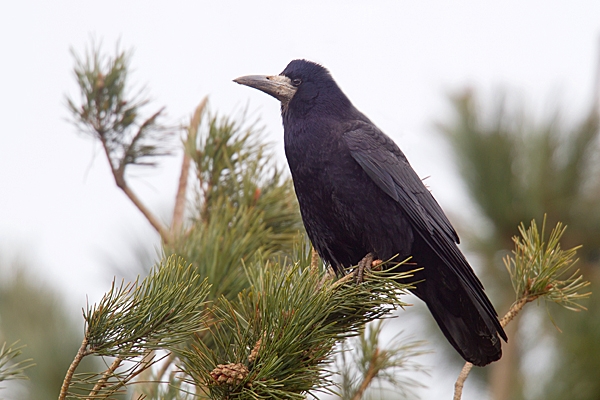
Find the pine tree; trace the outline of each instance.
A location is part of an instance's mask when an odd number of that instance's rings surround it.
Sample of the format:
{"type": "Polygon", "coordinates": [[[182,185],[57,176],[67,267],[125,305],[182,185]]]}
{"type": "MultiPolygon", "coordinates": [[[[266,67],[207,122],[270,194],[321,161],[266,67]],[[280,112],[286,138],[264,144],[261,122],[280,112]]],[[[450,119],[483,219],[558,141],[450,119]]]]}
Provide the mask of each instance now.
{"type": "MultiPolygon", "coordinates": [[[[165,258],[144,279],[128,284],[116,282],[99,304],[90,307],[85,311],[86,336],[65,379],[60,398],[107,398],[133,387],[135,397],[175,399],[193,395],[211,398],[303,398],[309,393],[334,390],[330,365],[338,343],[347,337],[358,335],[365,324],[381,317],[403,304],[399,297],[408,286],[398,283],[404,277],[374,270],[361,286],[346,278],[338,280],[326,271],[311,252],[303,231],[291,182],[273,162],[270,146],[266,144],[256,123],[248,123],[244,114],[235,119],[209,114],[205,99],[200,103],[185,130],[183,159],[172,224],[166,227],[129,187],[127,173],[131,167],[155,167],[162,156],[170,155],[169,128],[161,123],[163,108],[142,118],[142,111],[149,103],[141,93],[128,97],[127,81],[129,53],[118,51],[113,57],[102,55],[99,47],[94,46],[82,57],[76,56],[75,76],[82,92],[79,100],[67,99],[77,131],[90,135],[102,145],[116,183],[145,216],[161,236],[165,258]],[[106,371],[96,374],[80,374],[76,372],[79,362],[90,355],[108,358],[106,371]],[[190,171],[195,171],[195,179],[190,179],[190,171]]],[[[382,364],[377,371],[384,372],[388,367],[382,364]]]]}

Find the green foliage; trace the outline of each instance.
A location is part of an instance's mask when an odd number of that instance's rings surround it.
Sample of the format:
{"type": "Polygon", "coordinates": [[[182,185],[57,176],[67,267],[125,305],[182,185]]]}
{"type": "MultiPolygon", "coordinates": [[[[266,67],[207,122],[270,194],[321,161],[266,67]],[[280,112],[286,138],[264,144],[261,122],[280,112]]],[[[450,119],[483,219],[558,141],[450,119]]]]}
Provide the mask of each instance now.
{"type": "Polygon", "coordinates": [[[340,398],[345,399],[354,399],[363,394],[367,386],[372,388],[375,382],[379,382],[383,388],[383,383],[389,383],[394,390],[394,398],[417,398],[412,388],[424,386],[419,382],[402,374],[408,371],[426,372],[421,365],[415,361],[415,357],[427,353],[421,349],[425,342],[421,341],[408,341],[402,338],[403,332],[397,333],[382,349],[381,335],[384,324],[382,320],[371,323],[361,330],[359,336],[348,342],[343,342],[337,362],[341,378],[340,387],[340,398]]]}
{"type": "MultiPolygon", "coordinates": [[[[168,368],[168,387],[151,383],[143,390],[153,398],[185,399],[189,395],[206,396],[213,399],[302,398],[308,393],[323,390],[331,391],[332,380],[329,368],[336,344],[348,337],[357,335],[364,324],[379,318],[402,304],[399,297],[408,286],[399,283],[411,273],[369,272],[363,283],[358,285],[348,277],[337,281],[308,265],[262,261],[243,268],[250,286],[240,292],[234,301],[222,296],[212,304],[206,302],[209,290],[207,280],[201,280],[195,269],[172,256],[140,283],[114,285],[97,305],[88,308],[84,314],[87,325],[84,341],[70,371],[74,371],[81,359],[89,355],[116,357],[104,373],[67,375],[65,398],[90,398],[107,399],[123,391],[142,372],[154,366],[163,369],[155,378],[160,381],[168,368]],[[156,355],[165,350],[164,357],[156,355]]],[[[382,358],[386,368],[400,364],[391,352],[390,357],[382,358]]]]}
{"type": "Polygon", "coordinates": [[[273,161],[274,155],[270,149],[271,145],[264,142],[262,131],[255,123],[248,123],[244,113],[235,120],[225,117],[212,116],[208,120],[206,127],[187,150],[192,156],[195,162],[199,186],[198,205],[199,219],[204,221],[211,220],[211,211],[222,206],[221,200],[225,199],[235,207],[247,207],[253,212],[257,212],[266,229],[271,230],[274,235],[267,241],[274,248],[291,250],[290,244],[302,226],[290,179],[283,178],[283,174],[273,161]]]}
{"type": "Polygon", "coordinates": [[[113,285],[111,289],[101,300],[99,304],[88,308],[83,314],[87,324],[84,341],[73,365],[77,366],[78,359],[90,355],[116,357],[110,367],[103,374],[77,374],[72,382],[67,381],[71,398],[87,398],[91,386],[95,387],[91,393],[98,398],[107,398],[121,392],[132,379],[164,358],[156,357],[152,350],[161,350],[174,351],[190,339],[193,334],[202,330],[206,314],[206,298],[210,289],[206,280],[202,280],[191,265],[185,265],[182,259],[172,256],[158,266],[140,283],[113,285]]]}
{"type": "Polygon", "coordinates": [[[221,296],[212,309],[214,320],[209,326],[213,341],[210,346],[198,336],[191,347],[182,353],[183,370],[190,376],[197,387],[205,388],[205,394],[214,399],[256,399],[260,398],[303,399],[307,393],[322,390],[331,390],[331,373],[328,368],[336,343],[347,337],[356,335],[364,324],[380,317],[401,304],[399,296],[407,286],[396,283],[410,274],[370,273],[363,284],[357,285],[351,280],[335,282],[324,278],[324,274],[311,269],[309,265],[270,263],[257,263],[246,269],[251,287],[244,290],[233,301],[221,296]],[[240,372],[233,375],[232,370],[240,372]]]}
{"type": "Polygon", "coordinates": [[[193,220],[187,232],[168,248],[169,252],[177,253],[195,266],[199,274],[205,277],[212,283],[210,298],[215,299],[222,295],[232,299],[249,284],[245,273],[240,267],[240,260],[250,262],[292,252],[297,233],[303,230],[297,204],[290,180],[282,178],[282,172],[274,165],[269,147],[261,141],[261,133],[254,124],[246,124],[242,116],[237,122],[226,118],[211,117],[201,128],[193,131],[200,133],[187,142],[186,150],[195,162],[198,181],[198,189],[193,220]]]}
{"type": "Polygon", "coordinates": [[[159,110],[143,121],[140,120],[141,109],[150,102],[142,91],[132,95],[127,83],[130,54],[116,49],[114,56],[103,56],[100,47],[93,44],[82,57],[72,51],[75,62],[74,74],[80,91],[80,100],[67,98],[67,105],[72,114],[74,124],[80,132],[87,133],[101,142],[110,161],[111,168],[123,176],[127,165],[139,165],[154,166],[156,158],[170,153],[167,143],[168,128],[158,122],[163,113],[164,109],[159,110]]]}
{"type": "Polygon", "coordinates": [[[575,256],[580,246],[566,250],[561,249],[560,240],[566,229],[560,222],[551,232],[547,242],[544,240],[545,220],[539,233],[535,220],[531,221],[531,226],[526,230],[523,224],[518,227],[522,237],[514,236],[515,249],[513,253],[514,257],[507,257],[503,260],[511,278],[517,299],[533,299],[541,297],[548,301],[554,302],[572,310],[578,311],[585,308],[577,301],[589,297],[591,293],[578,293],[584,288],[589,286],[590,282],[584,281],[578,270],[570,272],[576,261],[575,256]]]}
{"type": "MultiPolygon", "coordinates": [[[[18,344],[16,342],[7,347],[5,341],[0,348],[0,383],[7,380],[22,379],[28,379],[24,373],[27,368],[34,366],[31,359],[17,361],[16,359],[22,354],[22,350],[25,346],[14,347],[18,344]]],[[[0,389],[2,389],[1,385],[0,389]]]]}
{"type": "Polygon", "coordinates": [[[205,301],[210,287],[206,280],[202,280],[191,265],[185,265],[183,260],[173,256],[158,266],[140,283],[114,285],[98,304],[85,310],[84,317],[87,325],[85,338],[88,344],[88,352],[103,356],[129,358],[144,355],[147,350],[173,348],[187,340],[192,332],[197,331],[202,324],[204,317],[205,301]]]}

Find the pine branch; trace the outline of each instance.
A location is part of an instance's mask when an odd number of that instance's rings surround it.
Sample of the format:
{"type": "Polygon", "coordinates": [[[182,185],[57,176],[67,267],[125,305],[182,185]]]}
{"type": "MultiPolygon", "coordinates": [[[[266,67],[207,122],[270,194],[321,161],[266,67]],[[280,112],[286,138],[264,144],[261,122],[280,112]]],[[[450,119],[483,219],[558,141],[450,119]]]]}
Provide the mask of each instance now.
{"type": "Polygon", "coordinates": [[[21,346],[15,347],[18,342],[16,342],[7,347],[6,342],[5,341],[0,349],[0,382],[8,380],[23,379],[27,379],[27,377],[24,373],[25,370],[35,365],[32,363],[32,359],[27,359],[16,362],[15,361],[22,353],[22,349],[26,346],[21,346]]]}
{"type": "Polygon", "coordinates": [[[123,361],[121,358],[117,357],[113,362],[109,368],[104,372],[102,376],[94,386],[92,390],[89,394],[89,398],[93,398],[99,394],[100,390],[105,387],[110,377],[114,375],[117,368],[121,365],[123,361]]]}
{"type": "Polygon", "coordinates": [[[116,183],[148,220],[166,243],[170,239],[168,230],[152,212],[147,208],[126,183],[125,173],[127,165],[148,166],[155,166],[157,158],[171,154],[167,141],[171,135],[170,129],[157,121],[164,113],[163,107],[141,122],[139,122],[141,110],[150,100],[141,92],[131,95],[128,86],[128,75],[130,54],[117,49],[116,54],[112,57],[101,54],[101,48],[93,43],[82,58],[72,51],[75,61],[74,73],[80,90],[80,97],[79,101],[67,97],[67,105],[72,114],[73,122],[79,132],[90,135],[101,143],[116,183]]]}
{"type": "Polygon", "coordinates": [[[115,180],[118,186],[127,196],[138,209],[146,218],[152,226],[159,234],[164,244],[168,244],[171,240],[171,237],[169,231],[165,225],[159,220],[157,216],[153,214],[137,196],[127,184],[125,180],[115,175],[115,180]]]}
{"type": "MultiPolygon", "coordinates": [[[[546,301],[555,302],[572,311],[580,311],[586,308],[578,302],[590,296],[590,292],[580,293],[580,291],[590,285],[590,281],[584,281],[578,270],[570,272],[577,260],[575,256],[579,246],[566,250],[561,249],[560,240],[566,229],[559,221],[551,233],[546,243],[544,237],[546,218],[545,216],[540,233],[534,219],[527,230],[522,223],[519,227],[520,237],[514,236],[515,249],[512,256],[507,256],[503,261],[509,273],[517,298],[510,309],[500,321],[504,328],[523,308],[528,303],[541,298],[546,301]]],[[[460,400],[464,384],[473,365],[467,361],[464,366],[455,384],[454,400],[460,400]]]]}
{"type": "Polygon", "coordinates": [[[81,361],[88,353],[87,347],[88,343],[87,338],[84,338],[82,343],[76,355],[67,372],[62,384],[59,396],[59,400],[64,400],[68,394],[68,390],[72,380],[74,374],[81,361]]]}
{"type": "Polygon", "coordinates": [[[113,285],[110,291],[102,298],[100,302],[84,311],[84,316],[87,326],[83,343],[65,378],[59,399],[65,399],[69,395],[75,398],[105,398],[119,391],[141,373],[163,359],[143,358],[150,351],[164,349],[171,352],[187,341],[195,333],[202,330],[203,322],[206,317],[206,298],[210,287],[206,281],[201,279],[192,267],[183,265],[183,260],[171,257],[154,269],[149,276],[140,283],[113,285]],[[79,375],[74,374],[80,361],[87,355],[93,355],[116,358],[111,365],[103,374],[79,375]],[[79,393],[90,383],[94,388],[87,395],[79,393]],[[116,370],[126,363],[132,366],[120,371],[116,370]],[[78,391],[69,393],[70,387],[78,391]]]}
{"type": "Polygon", "coordinates": [[[352,398],[352,400],[359,400],[363,398],[364,393],[378,373],[377,366],[376,367],[378,360],[380,351],[376,348],[369,363],[369,368],[364,376],[364,378],[357,390],[355,394],[352,398]]]}
{"type": "Polygon", "coordinates": [[[324,273],[315,274],[308,264],[291,266],[275,263],[264,265],[258,263],[246,269],[251,286],[240,293],[234,302],[221,297],[213,308],[214,322],[210,327],[211,347],[204,340],[194,340],[193,345],[181,354],[182,368],[191,379],[191,383],[207,389],[211,399],[290,398],[303,398],[309,392],[327,390],[332,383],[328,369],[335,344],[344,338],[357,335],[364,324],[385,315],[394,308],[402,305],[398,297],[408,286],[397,283],[411,274],[393,274],[382,272],[369,272],[363,284],[357,285],[352,281],[340,284],[328,280],[320,290],[316,288],[324,273]]]}

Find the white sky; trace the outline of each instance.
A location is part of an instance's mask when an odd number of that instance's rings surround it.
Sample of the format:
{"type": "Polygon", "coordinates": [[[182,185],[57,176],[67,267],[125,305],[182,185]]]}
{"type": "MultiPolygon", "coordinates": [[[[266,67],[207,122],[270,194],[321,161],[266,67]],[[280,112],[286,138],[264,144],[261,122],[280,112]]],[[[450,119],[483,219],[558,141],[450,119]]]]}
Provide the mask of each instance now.
{"type": "MultiPolygon", "coordinates": [[[[591,97],[600,33],[600,1],[506,1],[502,2],[464,1],[311,1],[301,2],[261,1],[172,1],[108,1],[4,1],[0,6],[0,237],[0,255],[25,257],[43,277],[68,295],[73,313],[79,313],[87,294],[93,303],[108,288],[112,272],[106,270],[106,257],[126,262],[132,257],[128,248],[136,240],[154,245],[158,239],[144,218],[115,186],[102,154],[92,140],[79,136],[68,122],[64,94],[77,95],[69,47],[81,53],[92,35],[103,41],[105,51],[112,51],[119,38],[124,49],[134,48],[132,82],[148,85],[156,108],[166,104],[171,123],[185,122],[202,97],[209,94],[211,109],[227,115],[246,106],[260,115],[283,163],[282,132],[278,102],[263,93],[232,83],[232,79],[245,74],[279,73],[292,58],[307,58],[326,65],[353,103],[399,143],[421,177],[431,175],[427,182],[444,207],[452,213],[465,200],[451,162],[432,122],[449,119],[446,93],[469,85],[488,93],[504,84],[515,91],[523,102],[540,111],[559,103],[575,114],[591,97]]],[[[179,160],[171,160],[161,171],[132,173],[128,178],[144,201],[161,216],[172,207],[179,160]]]]}

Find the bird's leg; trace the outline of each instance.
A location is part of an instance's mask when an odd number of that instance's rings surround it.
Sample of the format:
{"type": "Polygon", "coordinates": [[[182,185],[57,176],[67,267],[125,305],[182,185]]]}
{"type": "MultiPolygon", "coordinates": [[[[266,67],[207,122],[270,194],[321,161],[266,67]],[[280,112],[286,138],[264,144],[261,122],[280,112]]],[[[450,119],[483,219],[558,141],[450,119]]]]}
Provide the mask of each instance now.
{"type": "Polygon", "coordinates": [[[355,272],[356,278],[356,282],[361,284],[364,280],[364,276],[365,270],[367,271],[371,270],[372,265],[374,260],[374,255],[373,253],[369,253],[360,261],[359,262],[357,268],[355,272]]]}

